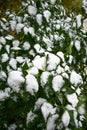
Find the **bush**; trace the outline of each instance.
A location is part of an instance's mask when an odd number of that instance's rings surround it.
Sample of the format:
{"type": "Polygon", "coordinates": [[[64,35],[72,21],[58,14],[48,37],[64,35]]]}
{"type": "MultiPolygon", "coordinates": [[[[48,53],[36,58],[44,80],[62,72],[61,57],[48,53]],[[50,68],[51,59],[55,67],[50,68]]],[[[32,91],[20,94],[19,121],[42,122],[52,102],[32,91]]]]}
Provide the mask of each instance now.
{"type": "Polygon", "coordinates": [[[87,126],[86,122],[87,122],[86,104],[87,100],[86,95],[87,93],[86,84],[87,66],[86,68],[87,58],[86,59],[87,51],[87,46],[86,41],[87,31],[85,25],[83,29],[84,20],[85,18],[80,15],[76,15],[72,12],[73,13],[68,14],[62,5],[61,1],[52,0],[48,1],[41,0],[37,0],[37,2],[32,0],[22,3],[22,9],[17,15],[14,13],[6,12],[7,18],[2,18],[0,21],[0,35],[1,33],[0,42],[0,112],[0,128],[3,130],[7,129],[10,130],[17,130],[21,129],[30,130],[72,130],[86,130],[87,126]]]}

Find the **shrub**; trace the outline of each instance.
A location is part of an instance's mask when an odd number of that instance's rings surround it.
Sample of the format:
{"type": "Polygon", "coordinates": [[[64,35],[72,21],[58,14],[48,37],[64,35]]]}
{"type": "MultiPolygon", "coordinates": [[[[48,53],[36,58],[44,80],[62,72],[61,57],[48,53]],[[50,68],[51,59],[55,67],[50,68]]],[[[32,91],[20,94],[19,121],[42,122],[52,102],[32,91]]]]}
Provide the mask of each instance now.
{"type": "Polygon", "coordinates": [[[87,66],[86,68],[87,57],[86,59],[87,51],[87,47],[86,40],[87,32],[84,26],[83,29],[84,17],[81,15],[76,15],[72,12],[73,13],[68,14],[62,5],[61,1],[52,0],[48,1],[41,0],[37,0],[37,3],[31,0],[24,3],[22,3],[22,10],[16,16],[15,13],[6,12],[7,18],[2,18],[0,21],[1,26],[0,29],[0,83],[0,127],[2,130],[6,129],[11,130],[23,129],[28,130],[71,130],[71,129],[75,130],[77,129],[82,130],[87,128],[86,121],[86,101],[87,103],[86,95],[87,93],[86,84],[87,66]]]}

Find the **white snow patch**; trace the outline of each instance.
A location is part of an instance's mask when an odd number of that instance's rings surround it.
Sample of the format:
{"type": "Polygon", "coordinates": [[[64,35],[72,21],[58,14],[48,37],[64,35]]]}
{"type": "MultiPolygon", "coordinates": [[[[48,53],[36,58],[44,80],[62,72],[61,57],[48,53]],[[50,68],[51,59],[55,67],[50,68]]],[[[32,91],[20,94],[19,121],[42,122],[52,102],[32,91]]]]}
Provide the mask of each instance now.
{"type": "Polygon", "coordinates": [[[41,76],[41,85],[44,86],[47,82],[48,78],[50,74],[50,72],[46,71],[42,73],[41,76]]]}
{"type": "Polygon", "coordinates": [[[9,58],[7,53],[6,53],[2,54],[2,56],[1,61],[4,62],[8,61],[9,58]]]}
{"type": "Polygon", "coordinates": [[[59,51],[58,53],[57,51],[57,56],[59,56],[64,62],[64,56],[63,52],[59,51]]]}
{"type": "Polygon", "coordinates": [[[69,111],[65,111],[62,116],[62,121],[65,127],[67,127],[69,124],[70,120],[70,116],[68,112],[69,111]]]}
{"type": "Polygon", "coordinates": [[[51,70],[56,69],[57,66],[60,62],[60,58],[55,55],[51,53],[50,53],[45,54],[49,56],[48,57],[47,65],[48,63],[47,70],[51,70]]]}
{"type": "Polygon", "coordinates": [[[77,111],[74,111],[73,115],[74,117],[74,121],[77,128],[78,128],[79,124],[79,121],[77,119],[78,114],[77,111]]]}
{"type": "Polygon", "coordinates": [[[46,99],[42,98],[40,98],[36,101],[35,106],[34,110],[35,109],[36,110],[40,109],[44,102],[47,102],[46,99]]]}
{"type": "Polygon", "coordinates": [[[10,53],[10,45],[5,45],[5,46],[7,53],[10,53]]]}
{"type": "Polygon", "coordinates": [[[83,22],[83,28],[86,32],[87,30],[87,17],[83,22]]]}
{"type": "Polygon", "coordinates": [[[32,94],[33,96],[34,94],[34,92],[38,92],[39,86],[36,78],[34,78],[36,77],[30,74],[29,73],[26,77],[26,91],[32,94]]]}
{"type": "Polygon", "coordinates": [[[62,87],[64,83],[63,77],[59,75],[58,75],[54,77],[52,81],[52,86],[55,92],[57,91],[61,91],[60,90],[62,87]]]}
{"type": "Polygon", "coordinates": [[[46,9],[43,13],[45,18],[46,18],[46,20],[48,23],[51,16],[51,12],[47,10],[46,9]]]}
{"type": "Polygon", "coordinates": [[[45,70],[46,64],[46,57],[38,57],[40,58],[35,58],[32,62],[34,66],[41,70],[45,70]]]}
{"type": "Polygon", "coordinates": [[[10,35],[7,35],[5,38],[8,40],[12,40],[14,37],[10,35]]]}
{"type": "Polygon", "coordinates": [[[21,32],[21,31],[24,26],[24,24],[20,23],[19,22],[16,26],[16,29],[17,33],[21,32]]]}
{"type": "Polygon", "coordinates": [[[8,85],[14,90],[12,91],[19,92],[20,88],[22,84],[23,82],[24,84],[25,79],[23,77],[21,72],[17,71],[13,71],[9,72],[9,73],[7,81],[8,85]]]}
{"type": "Polygon", "coordinates": [[[9,65],[14,69],[18,68],[17,67],[17,63],[16,59],[12,58],[11,58],[9,62],[9,65]]]}
{"type": "Polygon", "coordinates": [[[13,47],[18,47],[20,42],[17,40],[14,40],[13,43],[12,41],[13,47]]]}
{"type": "Polygon", "coordinates": [[[36,16],[36,20],[39,25],[42,25],[42,14],[37,14],[36,16]]]}
{"type": "Polygon", "coordinates": [[[82,15],[80,14],[76,16],[77,24],[78,27],[80,27],[82,22],[81,21],[82,15]]]}
{"type": "Polygon", "coordinates": [[[33,36],[35,36],[35,31],[33,27],[29,27],[29,29],[28,29],[30,34],[33,36]]]}
{"type": "Polygon", "coordinates": [[[58,73],[56,74],[60,74],[64,72],[64,68],[59,65],[57,68],[56,72],[58,73]]]}
{"type": "Polygon", "coordinates": [[[0,79],[5,80],[7,77],[6,73],[4,71],[0,70],[0,79]]]}
{"type": "Polygon", "coordinates": [[[51,115],[55,114],[56,110],[56,108],[53,108],[53,107],[50,103],[44,102],[41,108],[42,113],[45,120],[46,121],[48,116],[51,115]]]}
{"type": "Polygon", "coordinates": [[[17,56],[16,59],[17,62],[22,63],[26,60],[21,56],[17,56]]]}
{"type": "Polygon", "coordinates": [[[80,41],[78,40],[75,41],[75,46],[78,51],[80,51],[81,47],[80,45],[80,41]]]}
{"type": "Polygon", "coordinates": [[[15,20],[11,20],[10,23],[11,29],[13,32],[16,28],[16,21],[15,20]]]}
{"type": "Polygon", "coordinates": [[[62,72],[62,76],[67,79],[69,79],[69,75],[68,74],[64,72],[63,74],[62,72]]]}
{"type": "Polygon", "coordinates": [[[16,124],[11,124],[8,128],[8,130],[16,130],[17,127],[16,124]]]}
{"type": "Polygon", "coordinates": [[[28,13],[31,15],[36,15],[37,11],[37,8],[34,6],[30,6],[32,5],[28,6],[28,13]]]}
{"type": "Polygon", "coordinates": [[[83,104],[79,107],[78,112],[82,115],[84,115],[86,111],[85,110],[85,106],[86,108],[85,104],[83,104]]]}
{"type": "Polygon", "coordinates": [[[9,94],[3,91],[0,91],[0,101],[4,101],[8,96],[9,98],[9,94]]]}
{"type": "Polygon", "coordinates": [[[29,50],[30,48],[30,43],[26,41],[27,42],[24,42],[23,46],[24,50],[29,50]]]}
{"type": "Polygon", "coordinates": [[[51,2],[51,4],[55,4],[56,0],[50,0],[51,2]]]}
{"type": "Polygon", "coordinates": [[[52,116],[48,118],[47,125],[47,129],[45,130],[55,130],[56,122],[56,121],[58,118],[59,117],[58,114],[56,114],[52,115],[52,116]]]}
{"type": "Polygon", "coordinates": [[[26,123],[28,123],[32,121],[33,121],[36,116],[31,110],[27,115],[26,123]]]}
{"type": "Polygon", "coordinates": [[[34,47],[38,54],[39,53],[44,53],[44,49],[38,44],[35,44],[34,47]]]}
{"type": "Polygon", "coordinates": [[[66,107],[68,111],[69,110],[72,111],[76,109],[71,105],[67,105],[66,107]]]}
{"type": "Polygon", "coordinates": [[[74,94],[68,94],[67,97],[68,101],[71,103],[73,107],[76,107],[78,103],[78,99],[76,93],[72,93],[74,94]]]}
{"type": "Polygon", "coordinates": [[[35,67],[30,68],[28,71],[27,69],[28,74],[37,75],[39,72],[37,68],[35,67]]]}
{"type": "Polygon", "coordinates": [[[70,81],[74,86],[78,86],[78,85],[83,83],[82,77],[74,71],[72,71],[70,77],[70,81]]]}
{"type": "Polygon", "coordinates": [[[24,34],[27,35],[29,31],[29,28],[25,26],[23,29],[24,30],[24,34]]]}
{"type": "Polygon", "coordinates": [[[3,45],[5,45],[6,41],[4,37],[2,35],[0,38],[0,43],[3,45]]]}

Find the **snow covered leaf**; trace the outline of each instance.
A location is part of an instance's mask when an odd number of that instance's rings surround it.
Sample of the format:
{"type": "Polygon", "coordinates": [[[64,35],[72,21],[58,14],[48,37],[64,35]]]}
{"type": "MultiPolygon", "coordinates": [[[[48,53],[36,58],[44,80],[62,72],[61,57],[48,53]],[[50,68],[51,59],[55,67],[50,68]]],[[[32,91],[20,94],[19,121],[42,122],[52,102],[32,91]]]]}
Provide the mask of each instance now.
{"type": "Polygon", "coordinates": [[[37,12],[37,8],[34,6],[29,5],[28,8],[28,13],[31,15],[36,15],[37,12]]]}
{"type": "Polygon", "coordinates": [[[25,79],[23,77],[21,72],[19,71],[13,71],[9,72],[9,73],[7,81],[8,85],[12,88],[13,91],[18,92],[19,92],[21,85],[24,83],[25,79]]]}
{"type": "Polygon", "coordinates": [[[79,102],[79,101],[77,97],[76,93],[72,93],[74,94],[68,94],[67,97],[68,101],[72,104],[73,107],[76,107],[78,102],[79,102]]]}
{"type": "Polygon", "coordinates": [[[74,71],[72,71],[70,77],[70,81],[74,86],[78,86],[78,85],[83,83],[82,77],[74,71]]]}
{"type": "Polygon", "coordinates": [[[69,124],[70,120],[70,116],[68,112],[69,111],[65,111],[62,116],[62,121],[65,127],[67,127],[69,124]]]}
{"type": "Polygon", "coordinates": [[[41,57],[39,58],[35,58],[32,62],[34,66],[43,71],[44,69],[45,71],[46,63],[46,57],[41,57]]]}
{"type": "Polygon", "coordinates": [[[36,78],[34,78],[36,77],[30,74],[29,73],[26,77],[26,91],[28,92],[32,95],[34,95],[35,92],[38,92],[39,86],[36,78]]]}
{"type": "Polygon", "coordinates": [[[41,109],[43,116],[45,120],[45,122],[50,114],[52,115],[55,114],[56,110],[56,108],[52,108],[54,107],[49,103],[45,102],[42,106],[41,109]]]}
{"type": "Polygon", "coordinates": [[[60,91],[64,83],[63,77],[59,75],[58,75],[54,77],[52,83],[53,86],[52,86],[55,92],[60,91]]]}

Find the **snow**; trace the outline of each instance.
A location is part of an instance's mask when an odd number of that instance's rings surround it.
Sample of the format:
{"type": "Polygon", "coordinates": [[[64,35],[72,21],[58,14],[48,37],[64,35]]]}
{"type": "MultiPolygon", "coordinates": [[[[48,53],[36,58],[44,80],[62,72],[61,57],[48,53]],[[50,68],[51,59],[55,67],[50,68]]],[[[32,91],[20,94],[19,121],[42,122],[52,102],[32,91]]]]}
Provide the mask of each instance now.
{"type": "Polygon", "coordinates": [[[4,101],[5,99],[9,97],[9,93],[7,92],[3,92],[5,91],[0,90],[0,101],[4,101]]]}
{"type": "Polygon", "coordinates": [[[74,121],[77,128],[78,128],[79,124],[79,121],[77,120],[78,116],[77,118],[78,114],[77,111],[74,111],[73,115],[74,117],[74,121]]]}
{"type": "Polygon", "coordinates": [[[34,47],[37,53],[44,53],[44,49],[38,44],[35,44],[34,47]]]}
{"type": "Polygon", "coordinates": [[[83,22],[83,28],[86,32],[87,30],[87,17],[83,22]]]}
{"type": "Polygon", "coordinates": [[[77,73],[74,71],[72,71],[70,77],[70,81],[74,86],[78,86],[78,85],[83,83],[82,77],[77,73]]]}
{"type": "Polygon", "coordinates": [[[80,14],[76,16],[77,24],[78,27],[80,27],[82,22],[81,21],[82,15],[80,14]]]}
{"type": "Polygon", "coordinates": [[[47,125],[47,129],[45,130],[55,130],[56,122],[58,118],[58,114],[56,114],[52,115],[52,116],[48,118],[47,125]]]}
{"type": "Polygon", "coordinates": [[[72,111],[76,109],[71,105],[67,105],[66,108],[67,110],[72,111]]]}
{"type": "Polygon", "coordinates": [[[53,44],[53,43],[48,37],[44,36],[43,39],[43,40],[46,44],[49,52],[49,50],[50,50],[53,44]]]}
{"type": "Polygon", "coordinates": [[[16,130],[17,127],[16,124],[11,124],[8,128],[8,130],[16,130]]]}
{"type": "Polygon", "coordinates": [[[55,4],[56,0],[50,0],[51,2],[51,4],[55,4]]]}
{"type": "Polygon", "coordinates": [[[11,58],[9,62],[9,65],[14,69],[18,68],[17,67],[17,63],[16,59],[12,58],[11,58]]]}
{"type": "Polygon", "coordinates": [[[13,32],[16,28],[16,21],[15,20],[11,20],[10,23],[11,29],[13,32]]]}
{"type": "Polygon", "coordinates": [[[45,70],[46,64],[46,57],[38,57],[40,58],[35,58],[32,62],[34,66],[41,70],[45,70]]]}
{"type": "Polygon", "coordinates": [[[23,57],[22,56],[18,56],[17,55],[16,60],[18,63],[23,63],[25,61],[23,57]]]}
{"type": "Polygon", "coordinates": [[[7,35],[5,38],[8,40],[12,40],[14,37],[10,35],[7,35]]]}
{"type": "Polygon", "coordinates": [[[64,56],[63,52],[59,51],[58,53],[57,51],[57,56],[59,56],[62,60],[63,62],[64,60],[64,56]]]}
{"type": "Polygon", "coordinates": [[[6,53],[2,54],[1,62],[2,61],[3,62],[7,62],[9,58],[7,53],[6,53]]]}
{"type": "Polygon", "coordinates": [[[19,24],[16,24],[16,31],[17,33],[21,32],[21,31],[24,26],[25,25],[21,23],[17,23],[19,24]]]}
{"type": "Polygon", "coordinates": [[[30,34],[33,36],[35,36],[35,31],[33,27],[29,27],[29,29],[28,29],[30,34]]]}
{"type": "Polygon", "coordinates": [[[12,41],[13,47],[18,47],[20,42],[17,40],[14,40],[13,43],[12,41]]]}
{"type": "Polygon", "coordinates": [[[52,85],[53,89],[55,92],[60,91],[63,85],[64,85],[64,81],[62,76],[58,75],[54,77],[52,81],[52,85]]]}
{"type": "Polygon", "coordinates": [[[0,43],[3,45],[5,45],[6,41],[4,37],[2,35],[0,38],[0,43]]]}
{"type": "Polygon", "coordinates": [[[26,123],[30,123],[28,122],[33,121],[36,116],[31,110],[27,115],[26,123]]]}
{"type": "Polygon", "coordinates": [[[80,51],[81,47],[80,45],[80,41],[78,40],[75,41],[75,46],[78,51],[80,51]]]}
{"type": "Polygon", "coordinates": [[[37,14],[36,16],[36,20],[39,25],[42,25],[42,14],[37,14]]]}
{"type": "Polygon", "coordinates": [[[87,0],[83,0],[83,3],[86,8],[87,6],[87,0]]]}
{"type": "Polygon", "coordinates": [[[38,92],[39,86],[36,78],[34,78],[36,77],[30,74],[29,73],[26,77],[26,91],[28,92],[32,95],[34,95],[35,92],[38,92]]]}
{"type": "Polygon", "coordinates": [[[68,112],[69,111],[65,111],[62,116],[62,121],[65,127],[67,127],[69,124],[70,120],[70,116],[68,112]]]}
{"type": "Polygon", "coordinates": [[[42,98],[40,98],[36,101],[35,106],[34,110],[35,109],[36,110],[40,109],[44,102],[47,102],[46,99],[42,98]]]}
{"type": "Polygon", "coordinates": [[[64,68],[59,65],[57,68],[56,72],[58,73],[56,74],[60,74],[64,72],[64,68]]]}
{"type": "Polygon", "coordinates": [[[27,35],[29,31],[29,28],[25,26],[23,29],[24,30],[24,34],[27,35]]]}
{"type": "Polygon", "coordinates": [[[28,6],[28,13],[31,15],[36,15],[37,11],[37,8],[34,6],[30,6],[32,5],[28,6]]]}
{"type": "Polygon", "coordinates": [[[10,45],[6,45],[5,47],[8,54],[9,52],[10,54],[10,45]]]}
{"type": "Polygon", "coordinates": [[[52,70],[56,69],[57,66],[60,62],[60,58],[56,56],[57,55],[50,53],[45,54],[48,56],[47,66],[48,64],[47,69],[48,70],[52,70]]]}
{"type": "Polygon", "coordinates": [[[41,75],[41,85],[44,86],[47,82],[48,78],[50,74],[50,72],[46,71],[44,71],[41,75]]]}
{"type": "Polygon", "coordinates": [[[68,100],[72,105],[72,107],[76,107],[79,101],[77,97],[76,93],[72,93],[74,94],[67,94],[67,98],[68,100]]]}
{"type": "Polygon", "coordinates": [[[29,50],[30,48],[30,43],[26,41],[27,42],[24,42],[23,46],[24,50],[29,50]]]}
{"type": "Polygon", "coordinates": [[[79,107],[78,112],[82,115],[86,114],[85,113],[85,106],[86,108],[85,104],[83,104],[79,107]]]}
{"type": "Polygon", "coordinates": [[[19,92],[21,85],[24,83],[25,79],[23,77],[21,72],[19,71],[11,71],[10,73],[9,71],[7,82],[10,88],[12,88],[13,91],[18,92],[19,92]]]}
{"type": "Polygon", "coordinates": [[[46,121],[49,115],[51,115],[55,114],[56,110],[56,108],[53,108],[53,107],[50,103],[44,102],[41,108],[41,111],[45,120],[46,121]]]}
{"type": "Polygon", "coordinates": [[[0,70],[0,80],[5,80],[7,77],[6,73],[4,71],[0,70]]]}
{"type": "Polygon", "coordinates": [[[28,74],[36,75],[40,72],[38,70],[35,66],[33,67],[31,67],[28,71],[27,69],[28,74]]]}
{"type": "Polygon", "coordinates": [[[43,13],[44,17],[45,17],[47,22],[49,22],[51,16],[51,12],[49,10],[45,10],[43,13]]]}

